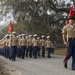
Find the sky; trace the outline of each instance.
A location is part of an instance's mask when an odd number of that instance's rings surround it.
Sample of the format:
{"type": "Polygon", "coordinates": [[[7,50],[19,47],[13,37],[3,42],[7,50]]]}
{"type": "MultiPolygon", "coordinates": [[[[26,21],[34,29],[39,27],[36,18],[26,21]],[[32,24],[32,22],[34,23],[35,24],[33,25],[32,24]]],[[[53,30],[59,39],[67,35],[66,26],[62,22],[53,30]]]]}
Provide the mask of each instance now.
{"type": "Polygon", "coordinates": [[[12,11],[11,11],[5,16],[1,16],[0,18],[1,18],[0,22],[0,26],[7,25],[9,24],[10,20],[14,21],[13,14],[12,16],[12,11]]]}

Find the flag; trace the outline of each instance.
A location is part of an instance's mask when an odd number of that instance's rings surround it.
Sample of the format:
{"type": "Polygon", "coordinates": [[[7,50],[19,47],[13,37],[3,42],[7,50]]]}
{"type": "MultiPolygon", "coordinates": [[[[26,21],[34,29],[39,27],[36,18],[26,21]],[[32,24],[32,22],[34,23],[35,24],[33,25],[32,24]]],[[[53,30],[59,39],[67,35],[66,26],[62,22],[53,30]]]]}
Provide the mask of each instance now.
{"type": "Polygon", "coordinates": [[[12,33],[12,21],[10,21],[10,23],[8,27],[8,33],[12,33]]]}
{"type": "MultiPolygon", "coordinates": [[[[70,16],[74,16],[75,15],[74,12],[74,6],[75,5],[71,4],[70,9],[68,16],[69,19],[70,16]]],[[[67,20],[66,23],[67,24],[70,22],[67,20]]]]}
{"type": "Polygon", "coordinates": [[[70,10],[68,16],[69,17],[70,16],[74,16],[74,6],[73,4],[70,8],[70,10]]]}

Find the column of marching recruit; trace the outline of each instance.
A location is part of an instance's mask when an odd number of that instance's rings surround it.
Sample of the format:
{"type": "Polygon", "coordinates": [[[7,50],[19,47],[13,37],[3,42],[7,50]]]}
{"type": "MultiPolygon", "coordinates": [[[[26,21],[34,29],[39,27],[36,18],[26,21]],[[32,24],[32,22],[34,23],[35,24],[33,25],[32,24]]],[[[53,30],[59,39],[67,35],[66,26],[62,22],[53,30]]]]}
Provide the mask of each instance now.
{"type": "Polygon", "coordinates": [[[31,35],[19,34],[17,37],[16,32],[12,32],[12,34],[6,34],[4,38],[2,39],[1,43],[0,54],[4,56],[4,57],[13,61],[16,61],[16,57],[23,59],[27,58],[25,57],[35,58],[35,59],[39,57],[45,57],[48,56],[46,57],[51,58],[51,49],[53,46],[52,42],[51,41],[50,36],[46,36],[46,37],[43,35],[39,37],[37,34],[31,35]]]}

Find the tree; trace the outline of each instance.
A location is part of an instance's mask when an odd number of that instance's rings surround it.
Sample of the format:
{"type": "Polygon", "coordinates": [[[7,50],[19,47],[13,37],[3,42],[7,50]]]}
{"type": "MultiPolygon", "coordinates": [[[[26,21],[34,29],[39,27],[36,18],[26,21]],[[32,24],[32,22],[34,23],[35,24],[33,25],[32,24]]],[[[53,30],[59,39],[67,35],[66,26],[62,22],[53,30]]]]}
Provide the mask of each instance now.
{"type": "MultiPolygon", "coordinates": [[[[19,24],[24,25],[24,30],[22,32],[29,34],[33,34],[36,33],[40,36],[41,35],[50,35],[55,38],[53,38],[54,41],[54,39],[58,40],[56,39],[60,40],[58,39],[61,38],[61,29],[65,24],[66,16],[68,15],[66,15],[69,11],[70,4],[65,5],[65,4],[64,0],[59,0],[61,1],[55,0],[1,0],[2,2],[2,7],[5,7],[6,6],[5,10],[6,10],[4,14],[8,14],[6,13],[9,12],[12,8],[13,12],[14,18],[17,22],[17,25],[20,26],[19,24]]],[[[73,1],[75,2],[74,0],[73,1]]],[[[17,28],[16,29],[17,31],[17,28]]]]}

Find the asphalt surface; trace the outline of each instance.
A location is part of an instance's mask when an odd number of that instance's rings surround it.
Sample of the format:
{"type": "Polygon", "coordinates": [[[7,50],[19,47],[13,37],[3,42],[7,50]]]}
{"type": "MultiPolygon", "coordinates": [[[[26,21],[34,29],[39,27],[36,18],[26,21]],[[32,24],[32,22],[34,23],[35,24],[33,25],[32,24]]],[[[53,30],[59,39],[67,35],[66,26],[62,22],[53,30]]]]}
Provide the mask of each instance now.
{"type": "Polygon", "coordinates": [[[63,62],[64,56],[62,56],[52,55],[52,58],[48,58],[46,57],[44,58],[40,57],[36,59],[32,58],[28,58],[22,59],[17,58],[15,62],[14,60],[12,63],[12,61],[5,58],[1,56],[0,57],[2,60],[3,58],[3,61],[13,66],[19,70],[22,74],[23,75],[75,75],[75,71],[71,70],[71,62],[72,64],[71,59],[68,61],[68,69],[65,69],[63,66],[63,62]]]}

